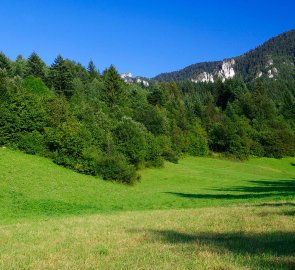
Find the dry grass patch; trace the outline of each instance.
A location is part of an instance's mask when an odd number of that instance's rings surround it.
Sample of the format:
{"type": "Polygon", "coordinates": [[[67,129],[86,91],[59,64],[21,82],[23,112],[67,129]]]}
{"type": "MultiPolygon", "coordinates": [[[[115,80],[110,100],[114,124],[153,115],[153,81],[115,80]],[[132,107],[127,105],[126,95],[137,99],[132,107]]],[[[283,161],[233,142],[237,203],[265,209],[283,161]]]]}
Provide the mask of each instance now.
{"type": "Polygon", "coordinates": [[[129,212],[118,214],[105,214],[81,217],[59,218],[49,220],[26,222],[9,225],[1,225],[0,230],[0,269],[127,269],[219,269],[275,269],[295,269],[295,216],[291,214],[295,207],[294,201],[285,203],[265,204],[254,206],[207,208],[195,210],[180,210],[129,212]]]}

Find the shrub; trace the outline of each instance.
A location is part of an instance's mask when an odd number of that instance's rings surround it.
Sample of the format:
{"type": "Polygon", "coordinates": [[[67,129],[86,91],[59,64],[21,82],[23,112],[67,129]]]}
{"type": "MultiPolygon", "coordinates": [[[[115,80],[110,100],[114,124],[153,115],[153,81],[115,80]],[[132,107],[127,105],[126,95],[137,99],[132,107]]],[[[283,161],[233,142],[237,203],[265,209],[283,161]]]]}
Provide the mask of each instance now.
{"type": "Polygon", "coordinates": [[[162,151],[160,143],[160,141],[150,133],[149,133],[146,138],[147,142],[147,146],[146,165],[149,167],[163,167],[164,163],[164,161],[162,157],[162,151]]]}
{"type": "Polygon", "coordinates": [[[144,126],[128,117],[123,117],[115,129],[113,133],[116,145],[121,153],[126,157],[129,163],[133,164],[137,167],[144,163],[145,158],[146,154],[146,146],[147,148],[146,139],[146,130],[144,126]]]}
{"type": "Polygon", "coordinates": [[[196,156],[203,156],[208,155],[209,150],[208,145],[208,141],[206,132],[204,130],[198,122],[197,121],[190,132],[189,131],[188,138],[189,141],[188,146],[188,150],[189,154],[196,156]]]}
{"type": "Polygon", "coordinates": [[[162,157],[166,160],[173,163],[178,163],[178,156],[177,152],[172,149],[172,144],[171,140],[168,136],[162,135],[157,137],[157,141],[159,145],[160,149],[162,149],[162,157]]]}
{"type": "Polygon", "coordinates": [[[102,159],[97,165],[97,170],[103,178],[103,179],[108,180],[112,180],[131,185],[140,180],[140,176],[136,173],[136,170],[134,166],[127,163],[126,158],[122,155],[116,155],[112,156],[107,156],[102,159]]]}
{"type": "Polygon", "coordinates": [[[178,163],[179,158],[176,152],[172,150],[168,151],[167,151],[163,153],[163,158],[168,161],[176,164],[178,163]]]}
{"type": "Polygon", "coordinates": [[[47,149],[46,149],[43,135],[37,131],[32,131],[34,132],[28,133],[26,134],[21,136],[17,146],[18,146],[19,149],[29,154],[46,155],[47,149]]]}

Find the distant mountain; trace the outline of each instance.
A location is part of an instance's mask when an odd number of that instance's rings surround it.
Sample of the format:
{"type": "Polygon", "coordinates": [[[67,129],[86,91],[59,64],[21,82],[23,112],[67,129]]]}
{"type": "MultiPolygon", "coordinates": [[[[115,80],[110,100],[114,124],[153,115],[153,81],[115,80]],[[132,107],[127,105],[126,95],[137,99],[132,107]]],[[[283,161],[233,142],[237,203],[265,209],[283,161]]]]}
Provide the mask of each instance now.
{"type": "Polygon", "coordinates": [[[173,80],[177,81],[186,80],[190,80],[194,82],[211,82],[215,81],[219,78],[224,81],[226,79],[231,78],[237,75],[241,75],[245,81],[249,82],[254,80],[257,78],[265,78],[272,79],[292,77],[295,78],[295,69],[294,65],[295,61],[295,29],[288,32],[279,35],[279,36],[272,38],[260,46],[240,56],[220,61],[196,63],[181,70],[168,73],[163,73],[153,78],[154,80],[163,81],[169,81],[173,80]]]}
{"type": "Polygon", "coordinates": [[[140,84],[144,87],[148,87],[149,86],[149,82],[148,79],[141,77],[138,76],[134,78],[132,74],[133,73],[128,72],[127,73],[123,73],[119,76],[125,81],[123,82],[130,84],[135,83],[140,84]]]}

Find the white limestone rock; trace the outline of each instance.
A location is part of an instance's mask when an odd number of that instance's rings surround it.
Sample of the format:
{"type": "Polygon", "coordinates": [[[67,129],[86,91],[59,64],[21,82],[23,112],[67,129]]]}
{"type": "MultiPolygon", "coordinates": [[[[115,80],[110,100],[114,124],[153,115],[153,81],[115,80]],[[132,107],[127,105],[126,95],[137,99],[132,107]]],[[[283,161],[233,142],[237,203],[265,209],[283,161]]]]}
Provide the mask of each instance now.
{"type": "Polygon", "coordinates": [[[141,84],[145,87],[149,87],[149,82],[145,80],[140,78],[136,78],[135,81],[136,83],[141,84]]]}
{"type": "Polygon", "coordinates": [[[120,75],[123,80],[127,79],[128,78],[132,78],[132,73],[128,72],[129,73],[123,73],[120,75]]]}
{"type": "Polygon", "coordinates": [[[257,73],[256,78],[257,80],[257,78],[261,78],[263,74],[264,73],[260,71],[260,72],[257,73]]]}
{"type": "Polygon", "coordinates": [[[235,71],[233,67],[235,65],[235,61],[234,59],[230,59],[228,60],[224,60],[222,64],[221,70],[219,70],[218,75],[218,77],[222,79],[222,81],[226,81],[224,80],[232,78],[235,76],[235,71]]]}
{"type": "Polygon", "coordinates": [[[273,68],[269,70],[268,71],[268,75],[267,73],[268,77],[268,78],[272,79],[273,78],[277,75],[278,75],[278,71],[277,68],[273,67],[275,68],[273,68]]]}
{"type": "Polygon", "coordinates": [[[266,68],[268,68],[272,66],[273,66],[273,63],[274,65],[273,59],[269,59],[266,64],[266,68]]]}
{"type": "Polygon", "coordinates": [[[197,82],[195,83],[200,82],[214,82],[213,74],[207,73],[208,72],[204,72],[200,74],[194,79],[191,79],[192,82],[197,82]]]}

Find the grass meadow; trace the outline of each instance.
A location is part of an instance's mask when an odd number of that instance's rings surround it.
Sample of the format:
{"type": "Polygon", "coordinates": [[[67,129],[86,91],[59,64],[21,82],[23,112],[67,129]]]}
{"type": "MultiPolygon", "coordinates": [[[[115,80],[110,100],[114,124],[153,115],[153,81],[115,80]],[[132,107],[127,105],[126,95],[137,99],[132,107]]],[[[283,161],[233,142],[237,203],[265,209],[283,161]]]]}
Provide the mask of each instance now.
{"type": "Polygon", "coordinates": [[[104,181],[96,177],[82,175],[54,164],[48,159],[28,155],[1,147],[0,152],[0,269],[213,269],[217,270],[234,269],[295,269],[295,160],[291,158],[280,159],[251,159],[245,162],[241,162],[210,158],[198,158],[186,157],[177,164],[166,163],[163,169],[146,169],[141,171],[142,181],[134,186],[128,186],[104,181]]]}

